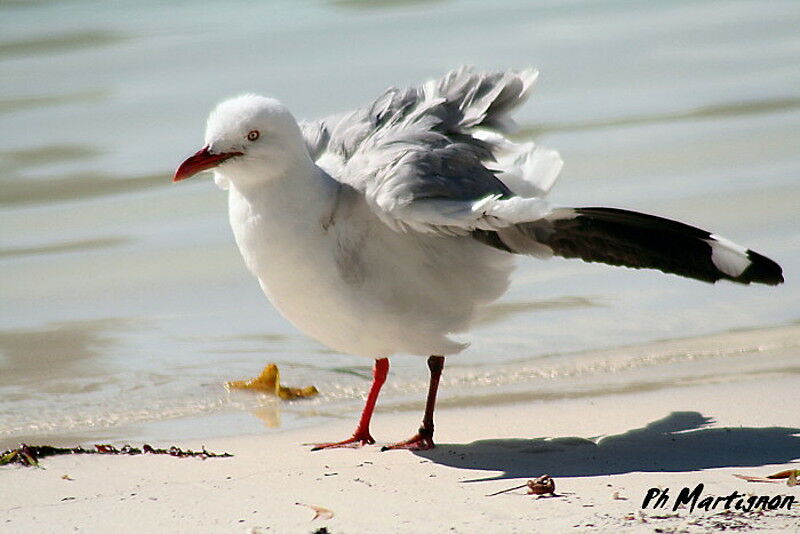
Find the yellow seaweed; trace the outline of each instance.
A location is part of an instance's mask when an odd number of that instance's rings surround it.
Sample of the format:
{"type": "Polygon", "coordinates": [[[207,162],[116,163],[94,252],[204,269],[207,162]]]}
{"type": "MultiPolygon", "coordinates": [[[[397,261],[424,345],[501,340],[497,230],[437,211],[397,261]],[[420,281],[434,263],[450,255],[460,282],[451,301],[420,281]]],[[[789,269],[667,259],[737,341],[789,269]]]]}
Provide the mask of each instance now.
{"type": "Polygon", "coordinates": [[[276,364],[272,363],[266,366],[258,377],[245,380],[230,381],[226,383],[226,386],[231,389],[251,390],[275,395],[284,400],[313,397],[319,393],[316,387],[312,386],[297,388],[284,386],[280,384],[280,374],[276,364]]]}

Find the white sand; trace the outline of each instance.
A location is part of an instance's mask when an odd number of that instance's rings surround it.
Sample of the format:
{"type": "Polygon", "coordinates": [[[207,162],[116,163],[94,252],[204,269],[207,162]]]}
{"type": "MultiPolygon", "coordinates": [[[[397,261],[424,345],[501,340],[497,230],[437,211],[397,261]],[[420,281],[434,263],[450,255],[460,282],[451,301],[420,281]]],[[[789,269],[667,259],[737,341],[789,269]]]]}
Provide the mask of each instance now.
{"type": "MultiPolygon", "coordinates": [[[[650,487],[668,488],[674,497],[683,486],[705,485],[704,495],[727,496],[733,491],[763,495],[794,495],[800,501],[800,486],[748,483],[732,476],[736,473],[762,476],[800,465],[790,462],[800,456],[800,414],[797,381],[766,376],[757,380],[704,384],[680,389],[523,405],[443,410],[437,414],[437,450],[416,454],[405,451],[380,452],[378,445],[357,450],[310,451],[301,443],[342,438],[349,434],[355,421],[265,435],[212,440],[178,445],[236,454],[234,458],[201,460],[153,456],[124,457],[66,456],[43,459],[43,469],[8,467],[0,469],[0,532],[312,532],[323,526],[333,533],[378,532],[558,532],[570,531],[701,532],[739,525],[779,532],[800,531],[800,503],[788,510],[721,515],[722,505],[716,510],[641,510],[643,498],[650,487]],[[491,497],[485,495],[520,484],[545,472],[554,476],[559,497],[537,499],[520,490],[491,497]],[[333,519],[312,521],[313,511],[295,502],[326,507],[336,514],[333,519]],[[646,425],[668,417],[657,428],[643,429],[646,425]],[[716,421],[697,429],[705,416],[716,421]]],[[[405,414],[377,414],[372,434],[385,442],[408,437],[417,426],[418,416],[405,414]]]]}

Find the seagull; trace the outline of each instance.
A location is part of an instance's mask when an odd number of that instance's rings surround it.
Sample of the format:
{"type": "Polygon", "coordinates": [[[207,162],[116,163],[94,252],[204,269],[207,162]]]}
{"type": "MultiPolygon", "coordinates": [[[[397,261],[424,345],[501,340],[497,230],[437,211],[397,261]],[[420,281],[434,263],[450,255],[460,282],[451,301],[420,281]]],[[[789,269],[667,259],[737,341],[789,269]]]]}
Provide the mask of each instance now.
{"type": "Polygon", "coordinates": [[[478,311],[506,292],[516,255],[574,258],[636,269],[651,269],[712,283],[719,280],[776,285],[783,282],[782,268],[772,260],[713,233],[661,217],[611,207],[563,207],[545,200],[563,163],[557,151],[507,138],[515,125],[510,114],[528,98],[539,73],[535,70],[481,72],[465,66],[434,80],[404,89],[390,88],[365,107],[315,121],[298,122],[284,105],[274,99],[248,93],[219,103],[207,120],[204,146],[176,168],[175,183],[212,168],[216,185],[228,191],[230,225],[245,263],[272,304],[299,329],[335,351],[374,358],[373,381],[355,432],[346,440],[317,444],[313,450],[374,444],[369,422],[389,370],[389,357],[399,353],[426,356],[431,378],[422,423],[416,435],[382,449],[426,450],[434,447],[434,406],[445,357],[461,352],[466,345],[450,338],[451,334],[466,331],[478,311]]]}

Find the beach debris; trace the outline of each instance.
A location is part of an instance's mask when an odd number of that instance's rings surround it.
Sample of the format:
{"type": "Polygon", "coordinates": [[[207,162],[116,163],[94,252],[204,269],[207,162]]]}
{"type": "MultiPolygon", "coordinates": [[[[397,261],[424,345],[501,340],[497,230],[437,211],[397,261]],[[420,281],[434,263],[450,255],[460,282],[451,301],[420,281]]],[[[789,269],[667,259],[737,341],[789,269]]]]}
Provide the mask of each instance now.
{"type": "Polygon", "coordinates": [[[328,509],[323,507],[297,502],[294,504],[301,506],[309,508],[315,512],[315,514],[312,520],[318,520],[316,519],[326,520],[334,518],[334,512],[328,509]]]}
{"type": "Polygon", "coordinates": [[[248,380],[239,380],[226,382],[226,386],[230,389],[234,389],[251,390],[275,395],[284,400],[288,400],[300,398],[307,398],[317,395],[319,392],[314,385],[301,388],[289,387],[280,384],[280,375],[279,370],[276,364],[270,362],[263,370],[259,376],[248,380]]]}
{"type": "Polygon", "coordinates": [[[800,479],[800,469],[794,469],[792,470],[787,470],[767,476],[768,479],[787,479],[787,485],[794,487],[799,484],[798,479],[800,479]]]}
{"type": "Polygon", "coordinates": [[[769,479],[764,477],[745,475],[737,474],[733,474],[734,477],[744,480],[748,482],[772,483],[778,484],[782,481],[769,479]]]}
{"type": "MultiPolygon", "coordinates": [[[[0,452],[0,465],[17,464],[25,466],[39,466],[38,460],[45,457],[60,455],[85,454],[126,455],[132,456],[143,454],[166,455],[182,458],[189,457],[199,458],[204,460],[208,458],[233,457],[231,453],[216,453],[208,451],[203,447],[199,452],[189,449],[184,450],[175,446],[167,448],[155,448],[146,443],[140,449],[127,444],[118,448],[109,444],[95,444],[93,448],[75,447],[70,448],[64,447],[56,447],[45,445],[38,446],[22,444],[18,448],[0,452]]],[[[65,474],[64,480],[73,480],[65,474]]]]}
{"type": "Polygon", "coordinates": [[[772,483],[781,484],[783,479],[786,479],[786,484],[791,487],[797,486],[800,482],[800,469],[793,469],[791,470],[786,470],[764,477],[736,474],[732,475],[748,482],[765,483],[772,483]]]}
{"type": "Polygon", "coordinates": [[[527,484],[528,488],[528,494],[540,495],[555,494],[555,484],[553,478],[546,474],[533,480],[529,480],[527,484]]]}
{"type": "Polygon", "coordinates": [[[527,484],[528,483],[513,487],[498,491],[494,493],[488,494],[485,496],[489,497],[498,495],[527,487],[527,484]]]}
{"type": "Polygon", "coordinates": [[[31,447],[25,444],[21,444],[17,449],[10,449],[3,452],[0,456],[0,466],[14,463],[26,466],[38,466],[38,461],[36,451],[31,447]]]}
{"type": "Polygon", "coordinates": [[[524,484],[510,488],[505,489],[485,496],[493,496],[528,487],[527,495],[536,495],[543,496],[545,495],[556,496],[555,491],[555,483],[551,476],[546,474],[534,479],[530,479],[524,484]]]}

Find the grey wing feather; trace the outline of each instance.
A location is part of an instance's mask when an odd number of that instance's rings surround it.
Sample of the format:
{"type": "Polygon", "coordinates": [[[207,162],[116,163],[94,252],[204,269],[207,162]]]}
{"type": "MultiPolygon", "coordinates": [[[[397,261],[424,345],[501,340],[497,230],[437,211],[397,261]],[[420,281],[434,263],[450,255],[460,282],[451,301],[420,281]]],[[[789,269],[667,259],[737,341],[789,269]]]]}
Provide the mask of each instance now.
{"type": "Polygon", "coordinates": [[[552,208],[539,197],[547,193],[562,165],[557,153],[534,147],[532,143],[517,145],[498,134],[479,135],[476,128],[506,132],[514,126],[509,114],[526,99],[536,78],[536,71],[477,73],[464,66],[437,80],[403,90],[390,88],[368,106],[349,113],[301,125],[311,157],[333,177],[360,192],[375,213],[391,227],[471,236],[484,244],[508,252],[548,257],[552,255],[635,268],[649,268],[710,282],[725,279],[741,283],[779,284],[784,281],[780,265],[763,256],[706,231],[655,216],[611,208],[552,208]],[[498,172],[523,197],[516,194],[497,176],[498,172]],[[497,158],[498,170],[488,168],[497,158]]]}
{"type": "Polygon", "coordinates": [[[310,122],[302,122],[299,124],[310,155],[315,162],[327,148],[330,138],[330,133],[325,120],[310,122]]]}
{"type": "MultiPolygon", "coordinates": [[[[491,141],[474,136],[474,129],[479,127],[506,132],[514,125],[508,114],[526,99],[536,78],[536,71],[480,73],[463,66],[438,80],[405,89],[389,88],[370,105],[348,113],[301,125],[312,158],[335,178],[362,192],[373,210],[391,220],[410,217],[413,226],[415,216],[439,215],[441,211],[426,209],[414,214],[405,208],[427,200],[473,202],[490,197],[507,200],[515,195],[486,165],[494,160],[493,151],[497,148],[491,141]]],[[[466,207],[458,209],[449,205],[444,210],[455,217],[454,225],[470,227],[473,217],[466,207]]],[[[431,225],[447,225],[447,220],[436,220],[431,225]]]]}

